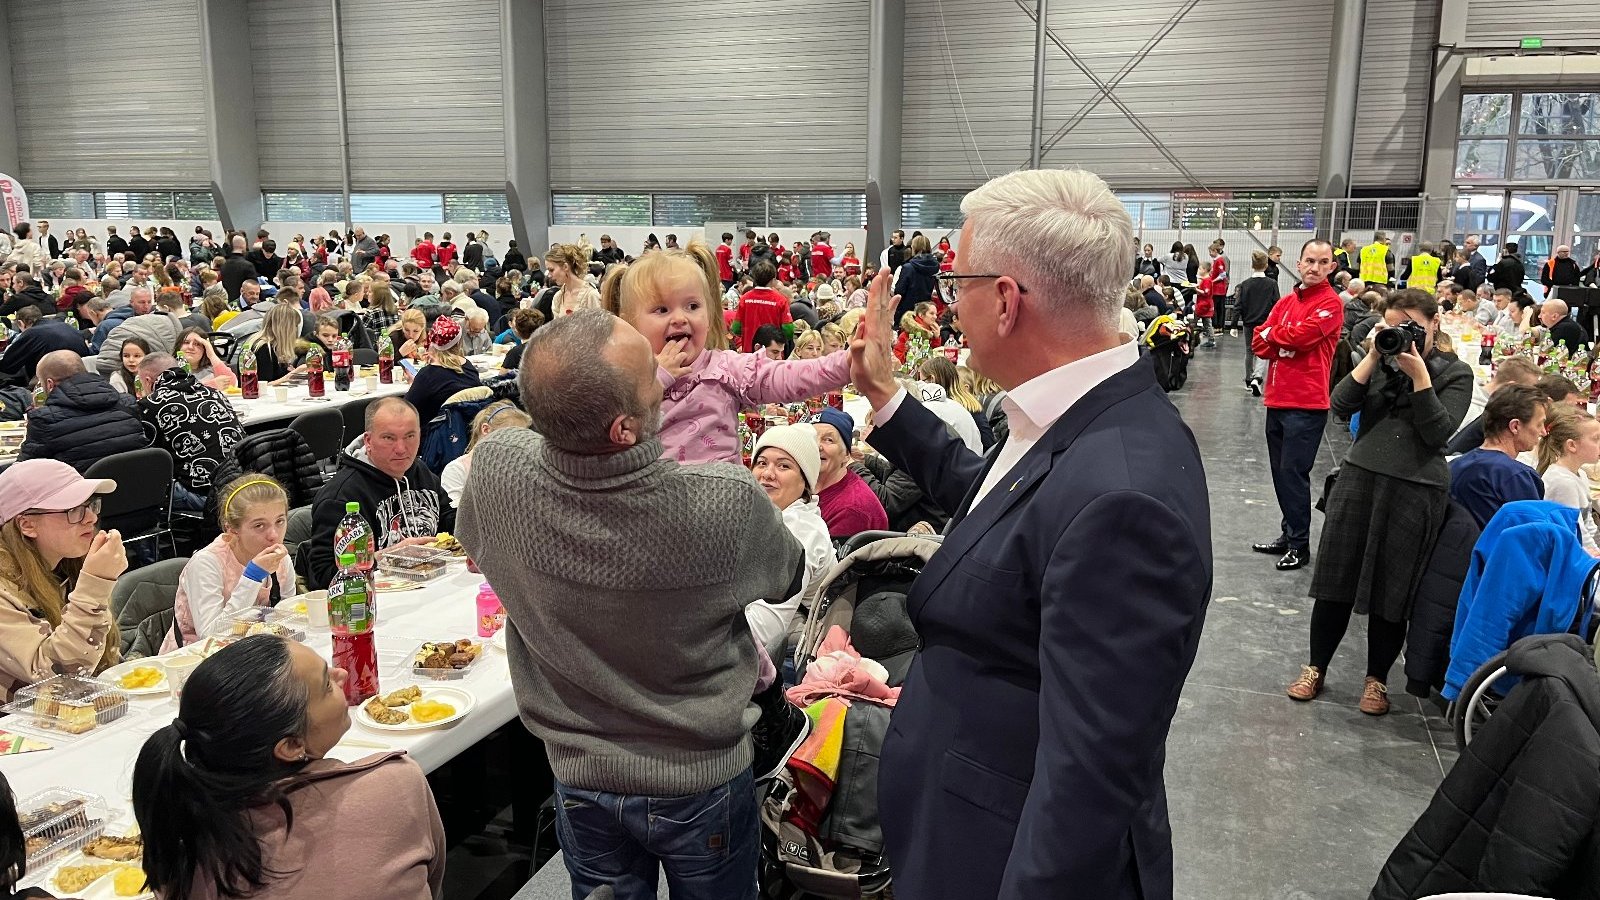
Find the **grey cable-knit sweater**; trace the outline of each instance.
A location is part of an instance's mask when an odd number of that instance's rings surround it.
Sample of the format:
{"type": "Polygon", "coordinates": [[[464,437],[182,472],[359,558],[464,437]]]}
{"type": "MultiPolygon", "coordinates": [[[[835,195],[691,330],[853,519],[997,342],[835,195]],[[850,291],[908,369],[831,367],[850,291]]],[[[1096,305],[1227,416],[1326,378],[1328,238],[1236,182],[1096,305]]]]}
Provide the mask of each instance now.
{"type": "Polygon", "coordinates": [[[647,796],[680,796],[712,789],[734,779],[753,761],[748,733],[758,714],[750,701],[757,674],[756,650],[743,608],[757,599],[787,596],[803,565],[802,550],[749,473],[729,463],[687,466],[662,458],[662,445],[655,439],[611,456],[585,456],[563,452],[528,429],[503,429],[479,441],[458,516],[457,535],[499,595],[508,613],[509,666],[522,720],[545,743],[555,776],[570,787],[647,796]]]}

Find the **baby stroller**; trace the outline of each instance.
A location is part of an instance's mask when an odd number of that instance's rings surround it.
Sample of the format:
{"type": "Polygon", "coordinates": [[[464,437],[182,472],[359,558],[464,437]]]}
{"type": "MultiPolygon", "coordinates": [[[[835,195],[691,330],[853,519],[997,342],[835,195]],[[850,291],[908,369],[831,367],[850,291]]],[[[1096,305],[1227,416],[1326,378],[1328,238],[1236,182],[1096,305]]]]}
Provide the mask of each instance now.
{"type": "MultiPolygon", "coordinates": [[[[767,900],[800,900],[804,898],[861,898],[881,895],[891,880],[876,808],[878,757],[889,720],[890,708],[855,695],[854,701],[822,696],[804,707],[813,719],[813,733],[767,787],[761,803],[762,837],[761,896],[767,900]]],[[[853,538],[840,562],[807,591],[808,609],[794,652],[795,671],[802,673],[822,656],[825,664],[835,656],[828,650],[845,643],[884,676],[879,690],[898,689],[920,644],[905,607],[911,585],[939,546],[939,539],[873,531],[853,538]]]]}
{"type": "Polygon", "coordinates": [[[1170,393],[1181,388],[1187,382],[1187,364],[1193,353],[1190,341],[1191,325],[1171,315],[1163,315],[1152,321],[1143,339],[1154,359],[1157,379],[1163,390],[1170,393]]]}

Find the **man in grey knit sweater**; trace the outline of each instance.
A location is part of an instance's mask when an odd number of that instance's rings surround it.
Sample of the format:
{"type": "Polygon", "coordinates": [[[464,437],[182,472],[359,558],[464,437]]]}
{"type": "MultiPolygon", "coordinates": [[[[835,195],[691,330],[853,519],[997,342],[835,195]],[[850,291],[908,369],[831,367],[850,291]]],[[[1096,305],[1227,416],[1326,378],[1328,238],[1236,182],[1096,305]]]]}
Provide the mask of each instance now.
{"type": "Polygon", "coordinates": [[[508,614],[509,663],[522,721],[545,743],[559,792],[558,829],[576,897],[610,884],[621,898],[656,896],[657,862],[665,867],[674,898],[755,899],[759,830],[751,767],[758,657],[743,609],[757,599],[789,596],[803,569],[802,551],[748,471],[726,464],[684,466],[664,458],[658,437],[662,393],[649,343],[628,324],[604,311],[591,310],[560,318],[527,342],[520,368],[520,388],[533,430],[503,429],[478,443],[458,516],[457,535],[501,597],[508,614]]]}

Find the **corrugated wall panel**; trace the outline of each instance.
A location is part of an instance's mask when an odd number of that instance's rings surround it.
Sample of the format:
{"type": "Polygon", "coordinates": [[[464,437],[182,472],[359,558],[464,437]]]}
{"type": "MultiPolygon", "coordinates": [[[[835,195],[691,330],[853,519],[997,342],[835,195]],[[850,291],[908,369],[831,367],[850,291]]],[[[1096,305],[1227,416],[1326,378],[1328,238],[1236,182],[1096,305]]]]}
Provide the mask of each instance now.
{"type": "Polygon", "coordinates": [[[1414,192],[1420,185],[1431,85],[1431,73],[1437,36],[1439,0],[1392,0],[1367,4],[1361,62],[1360,96],[1352,164],[1352,186],[1359,188],[1391,188],[1400,193],[1414,192]]]}
{"type": "MultiPolygon", "coordinates": [[[[1333,0],[1307,0],[1286,16],[1265,8],[1259,0],[1203,0],[1116,86],[1114,93],[1196,177],[1192,183],[1112,103],[1102,102],[1044,158],[1047,165],[1087,167],[1120,189],[1213,187],[1306,188],[1316,184],[1333,0]]],[[[1011,0],[907,0],[902,184],[906,190],[962,189],[1026,164],[1029,154],[1034,26],[1028,14],[1011,0]]],[[[1054,4],[1050,22],[1057,35],[1102,81],[1109,81],[1182,5],[1176,0],[1132,0],[1114,5],[1054,4]]],[[[1046,139],[1097,94],[1094,84],[1053,44],[1047,44],[1046,139]]]]}
{"type": "Polygon", "coordinates": [[[1568,46],[1589,49],[1600,43],[1600,10],[1592,0],[1469,0],[1466,30],[1469,44],[1493,44],[1517,47],[1522,37],[1538,37],[1543,39],[1546,47],[1568,46]]]}
{"type": "Polygon", "coordinates": [[[865,175],[868,12],[866,3],[834,0],[796,0],[773,7],[705,3],[700,0],[545,0],[551,186],[556,190],[660,189],[714,191],[805,189],[826,190],[860,186],[865,175]]]}
{"type": "Polygon", "coordinates": [[[53,0],[5,0],[0,20],[11,50],[22,182],[34,190],[68,189],[210,188],[210,159],[204,107],[199,8],[195,0],[145,0],[135,8],[108,0],[84,0],[65,6],[53,0]]]}
{"type": "Polygon", "coordinates": [[[253,0],[248,5],[257,146],[262,190],[338,190],[342,184],[336,92],[331,0],[253,0]]]}
{"type": "Polygon", "coordinates": [[[376,0],[343,0],[341,8],[345,57],[352,185],[357,190],[475,189],[505,190],[506,172],[499,0],[453,0],[446,4],[376,0]]]}

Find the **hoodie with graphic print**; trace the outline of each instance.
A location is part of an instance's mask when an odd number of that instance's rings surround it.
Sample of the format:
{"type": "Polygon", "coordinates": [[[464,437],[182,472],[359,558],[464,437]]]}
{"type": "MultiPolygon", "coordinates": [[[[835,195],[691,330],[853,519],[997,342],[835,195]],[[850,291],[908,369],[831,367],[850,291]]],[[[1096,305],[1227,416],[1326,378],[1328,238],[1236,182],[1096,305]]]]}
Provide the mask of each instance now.
{"type": "Polygon", "coordinates": [[[318,491],[312,507],[312,532],[307,551],[307,577],[312,589],[326,588],[337,572],[333,551],[334,533],[349,501],[359,502],[361,513],[373,530],[376,547],[381,550],[410,537],[431,536],[454,529],[456,513],[437,476],[418,459],[400,479],[392,478],[371,464],[363,449],[341,454],[338,472],[318,491]]]}

